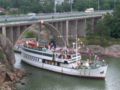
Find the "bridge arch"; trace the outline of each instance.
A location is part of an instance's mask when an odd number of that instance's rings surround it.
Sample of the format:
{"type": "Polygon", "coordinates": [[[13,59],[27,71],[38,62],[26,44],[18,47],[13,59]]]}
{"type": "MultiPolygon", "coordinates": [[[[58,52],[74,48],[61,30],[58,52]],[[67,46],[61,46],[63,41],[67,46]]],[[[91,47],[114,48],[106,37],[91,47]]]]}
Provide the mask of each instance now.
{"type": "Polygon", "coordinates": [[[51,24],[47,22],[41,22],[39,23],[33,24],[23,31],[18,38],[15,43],[14,46],[16,45],[18,41],[25,38],[24,36],[26,32],[32,31],[33,32],[38,36],[38,38],[42,39],[42,36],[41,38],[42,34],[43,34],[47,33],[49,36],[49,38],[54,38],[55,39],[57,44],[60,46],[64,45],[65,47],[66,43],[66,42],[62,36],[62,35],[58,29],[51,24]]]}

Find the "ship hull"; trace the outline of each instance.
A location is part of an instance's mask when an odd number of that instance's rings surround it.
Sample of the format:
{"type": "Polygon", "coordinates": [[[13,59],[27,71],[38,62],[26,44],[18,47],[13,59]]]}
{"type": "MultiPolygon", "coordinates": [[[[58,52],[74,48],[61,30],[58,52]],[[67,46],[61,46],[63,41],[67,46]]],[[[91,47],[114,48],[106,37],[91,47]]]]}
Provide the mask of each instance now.
{"type": "Polygon", "coordinates": [[[107,65],[99,67],[94,69],[84,68],[78,69],[68,68],[60,66],[53,65],[51,64],[47,64],[42,62],[42,57],[40,57],[37,55],[33,53],[27,52],[23,50],[21,51],[22,53],[21,52],[22,57],[22,61],[23,61],[28,64],[36,67],[44,69],[55,72],[68,75],[73,76],[80,77],[89,78],[104,79],[105,79],[106,74],[107,70],[108,65],[107,67],[107,65]],[[28,58],[24,57],[23,53],[24,54],[31,56],[28,58]],[[35,59],[38,58],[40,59],[35,59]]]}

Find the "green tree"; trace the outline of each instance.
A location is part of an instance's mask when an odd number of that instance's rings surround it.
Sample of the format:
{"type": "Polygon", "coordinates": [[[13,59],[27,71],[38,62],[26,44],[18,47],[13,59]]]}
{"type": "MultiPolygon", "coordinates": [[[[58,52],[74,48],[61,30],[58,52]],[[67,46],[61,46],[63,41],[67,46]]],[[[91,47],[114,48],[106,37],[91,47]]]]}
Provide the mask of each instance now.
{"type": "Polygon", "coordinates": [[[120,38],[120,6],[118,5],[114,11],[112,16],[110,17],[112,18],[105,17],[108,18],[105,22],[107,24],[105,25],[109,27],[107,28],[109,28],[111,32],[110,31],[110,36],[113,38],[120,38]]]}
{"type": "Polygon", "coordinates": [[[37,38],[37,35],[31,31],[27,32],[24,34],[25,39],[26,38],[37,38]]]}
{"type": "Polygon", "coordinates": [[[62,5],[64,13],[65,12],[71,11],[70,10],[70,3],[66,2],[65,1],[62,5]]]}
{"type": "Polygon", "coordinates": [[[114,11],[113,14],[106,14],[102,20],[98,23],[98,26],[99,30],[102,30],[100,31],[102,32],[98,31],[100,32],[98,34],[100,35],[102,33],[102,35],[104,35],[108,37],[115,38],[120,38],[120,6],[118,5],[114,11]]]}
{"type": "Polygon", "coordinates": [[[74,0],[73,8],[76,10],[81,11],[83,11],[87,8],[89,8],[89,0],[74,0]]]}
{"type": "Polygon", "coordinates": [[[63,12],[64,10],[63,11],[63,6],[61,5],[56,5],[56,8],[57,12],[63,12]]]}
{"type": "Polygon", "coordinates": [[[42,5],[41,3],[42,7],[42,11],[45,13],[48,13],[53,12],[54,4],[54,0],[49,0],[51,1],[45,0],[45,1],[42,5]]]}
{"type": "Polygon", "coordinates": [[[12,1],[10,0],[0,0],[0,7],[2,7],[6,9],[7,9],[11,6],[10,2],[12,1]]]}
{"type": "MultiPolygon", "coordinates": [[[[18,8],[18,9],[21,13],[36,12],[36,13],[43,12],[47,13],[54,12],[53,10],[54,6],[54,0],[0,0],[0,7],[2,7],[8,10],[11,8],[18,8]]],[[[114,9],[113,8],[117,6],[115,5],[120,5],[120,0],[77,0],[73,0],[73,5],[72,3],[73,10],[78,11],[83,11],[87,8],[91,8],[91,7],[95,9],[96,11],[98,8],[98,1],[99,1],[100,10],[114,9]]],[[[59,13],[59,11],[61,12],[70,11],[70,5],[69,0],[64,0],[63,4],[59,5],[57,5],[57,10],[59,13]]]]}

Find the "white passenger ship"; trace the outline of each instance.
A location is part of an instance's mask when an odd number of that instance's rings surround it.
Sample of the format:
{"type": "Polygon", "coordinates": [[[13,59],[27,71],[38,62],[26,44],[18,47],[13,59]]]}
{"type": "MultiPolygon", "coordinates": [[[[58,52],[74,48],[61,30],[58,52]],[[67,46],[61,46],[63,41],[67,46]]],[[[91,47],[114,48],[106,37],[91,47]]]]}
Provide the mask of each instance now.
{"type": "Polygon", "coordinates": [[[56,72],[68,75],[81,77],[98,78],[104,79],[106,75],[108,65],[102,60],[97,60],[95,55],[95,57],[94,60],[83,60],[81,59],[81,55],[80,53],[76,53],[76,49],[72,48],[59,48],[61,47],[52,48],[48,46],[49,47],[45,47],[39,46],[37,43],[36,45],[40,47],[34,47],[34,45],[31,47],[27,41],[27,44],[23,46],[21,50],[22,60],[25,62],[31,65],[36,67],[45,69],[56,72]]]}

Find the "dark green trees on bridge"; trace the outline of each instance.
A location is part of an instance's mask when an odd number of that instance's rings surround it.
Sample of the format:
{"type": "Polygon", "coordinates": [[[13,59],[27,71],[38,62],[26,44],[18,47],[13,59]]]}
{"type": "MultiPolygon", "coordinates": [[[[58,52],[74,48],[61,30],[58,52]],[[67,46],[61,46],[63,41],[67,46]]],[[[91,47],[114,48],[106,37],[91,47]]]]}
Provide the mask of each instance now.
{"type": "Polygon", "coordinates": [[[56,4],[56,6],[55,6],[55,2],[54,1],[56,0],[0,0],[0,7],[4,8],[9,11],[14,8],[14,9],[16,8],[17,9],[17,13],[26,13],[31,12],[38,13],[42,12],[45,13],[54,12],[54,10],[56,7],[56,11],[59,12],[63,12],[67,11],[67,12],[71,11],[71,9],[74,11],[83,11],[87,8],[91,8],[91,7],[95,9],[96,10],[103,10],[114,9],[118,3],[119,4],[120,4],[120,0],[63,0],[65,1],[60,4],[56,4]]]}
{"type": "Polygon", "coordinates": [[[96,32],[97,33],[100,35],[100,34],[106,36],[106,37],[117,38],[115,39],[120,38],[120,6],[118,5],[114,11],[112,15],[108,14],[107,13],[104,17],[98,24],[98,31],[96,32]],[[103,30],[101,31],[99,31],[99,30],[103,30]]]}

